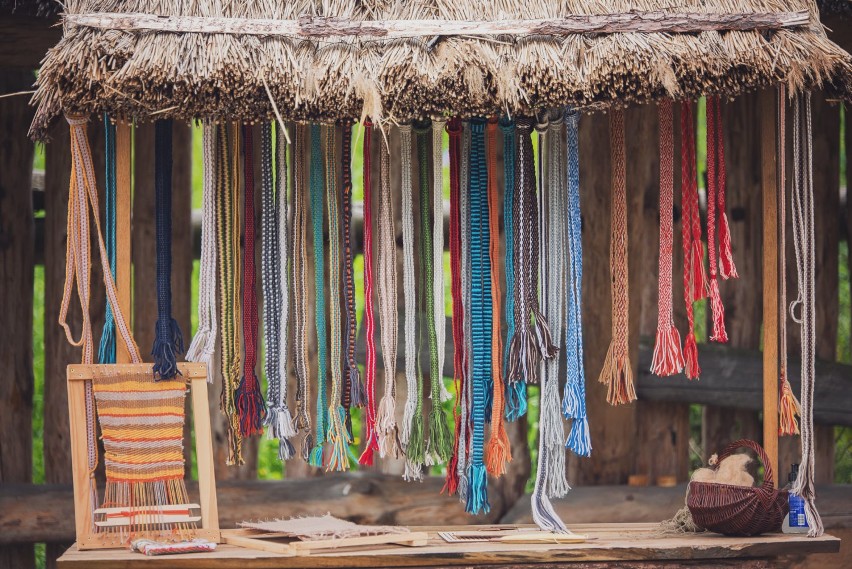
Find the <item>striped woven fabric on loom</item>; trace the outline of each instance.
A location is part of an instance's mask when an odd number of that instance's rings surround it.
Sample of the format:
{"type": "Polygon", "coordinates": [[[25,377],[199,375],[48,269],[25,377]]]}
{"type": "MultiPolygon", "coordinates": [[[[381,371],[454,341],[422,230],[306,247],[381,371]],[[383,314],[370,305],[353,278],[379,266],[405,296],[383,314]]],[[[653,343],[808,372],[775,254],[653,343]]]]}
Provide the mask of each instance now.
{"type": "Polygon", "coordinates": [[[184,481],[183,433],[185,410],[186,383],[180,380],[154,381],[153,372],[128,374],[105,366],[93,373],[93,386],[97,412],[102,434],[107,483],[101,513],[104,519],[96,524],[103,530],[127,533],[129,537],[171,537],[184,540],[195,527],[184,481]]]}

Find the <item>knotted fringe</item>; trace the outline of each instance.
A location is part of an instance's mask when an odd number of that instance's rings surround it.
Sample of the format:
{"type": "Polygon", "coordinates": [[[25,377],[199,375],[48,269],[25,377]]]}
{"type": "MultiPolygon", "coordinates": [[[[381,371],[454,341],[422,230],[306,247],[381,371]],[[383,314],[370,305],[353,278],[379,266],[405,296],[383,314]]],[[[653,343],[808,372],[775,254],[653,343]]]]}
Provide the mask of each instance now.
{"type": "Polygon", "coordinates": [[[340,405],[336,405],[334,409],[330,409],[332,416],[327,436],[327,440],[331,449],[331,453],[326,467],[326,471],[345,471],[349,469],[349,444],[351,440],[345,427],[345,409],[340,405]]]}
{"type": "Polygon", "coordinates": [[[690,330],[686,338],[683,351],[684,357],[684,372],[688,379],[697,379],[700,375],[701,371],[698,362],[698,356],[696,340],[694,332],[690,330]]]}
{"type": "Polygon", "coordinates": [[[672,324],[666,329],[657,331],[654,351],[652,361],[651,372],[658,376],[662,377],[674,375],[681,372],[685,365],[684,355],[681,346],[681,337],[676,327],[672,324]]]}
{"type": "Polygon", "coordinates": [[[612,405],[624,404],[629,403],[637,398],[629,358],[625,355],[615,355],[615,351],[626,352],[617,346],[616,342],[612,342],[609,347],[600,378],[601,383],[606,383],[608,387],[607,401],[612,405]]]}
{"type": "Polygon", "coordinates": [[[400,453],[399,438],[397,428],[395,421],[395,398],[387,392],[380,401],[376,423],[376,432],[378,436],[378,443],[380,456],[385,457],[398,457],[400,453]]]}
{"type": "Polygon", "coordinates": [[[573,420],[566,447],[579,456],[590,457],[592,448],[590,437],[590,431],[587,417],[584,415],[573,420]]]}
{"type": "Polygon", "coordinates": [[[472,514],[487,514],[490,510],[490,505],[488,500],[487,489],[486,469],[484,464],[471,463],[469,467],[468,476],[468,485],[466,503],[466,512],[472,514]]]}
{"type": "Polygon", "coordinates": [[[720,263],[721,267],[720,272],[721,276],[726,280],[733,278],[739,278],[734,262],[732,254],[731,238],[728,218],[726,212],[720,211],[719,239],[720,251],[720,263]]]}
{"type": "Polygon", "coordinates": [[[295,422],[286,404],[268,407],[265,425],[269,427],[267,432],[268,438],[279,440],[279,453],[278,455],[280,460],[287,460],[295,456],[295,450],[290,440],[297,435],[297,431],[295,427],[295,422]]]}
{"type": "Polygon", "coordinates": [[[423,426],[421,417],[415,417],[411,422],[410,436],[408,445],[405,449],[405,454],[406,458],[403,479],[410,481],[417,481],[422,480],[422,468],[426,458],[425,453],[423,426]]]}
{"type": "Polygon", "coordinates": [[[514,422],[527,413],[528,406],[526,392],[526,383],[521,381],[515,381],[506,383],[506,407],[505,416],[507,421],[514,422]]]}
{"type": "Polygon", "coordinates": [[[266,415],[266,407],[260,389],[260,385],[256,374],[252,371],[249,376],[243,375],[235,394],[241,435],[245,437],[262,434],[264,422],[266,415]]]}
{"type": "Polygon", "coordinates": [[[725,343],[729,340],[726,332],[724,320],[724,307],[720,295],[718,280],[714,278],[709,281],[709,297],[712,315],[712,332],[710,338],[713,341],[725,343]]]}
{"type": "Polygon", "coordinates": [[[158,318],[155,329],[155,338],[151,354],[154,360],[153,373],[160,379],[170,379],[180,374],[177,367],[177,356],[184,352],[183,339],[178,325],[171,315],[171,255],[172,233],[171,215],[172,205],[172,120],[158,120],[155,124],[155,173],[156,207],[157,261],[157,284],[158,318]]]}

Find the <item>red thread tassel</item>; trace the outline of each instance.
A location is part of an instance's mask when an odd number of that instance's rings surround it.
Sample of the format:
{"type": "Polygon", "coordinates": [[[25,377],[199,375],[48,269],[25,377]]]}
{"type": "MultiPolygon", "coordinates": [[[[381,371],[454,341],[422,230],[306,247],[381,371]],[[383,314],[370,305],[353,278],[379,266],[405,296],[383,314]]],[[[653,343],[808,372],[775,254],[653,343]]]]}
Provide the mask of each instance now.
{"type": "Polygon", "coordinates": [[[732,278],[739,278],[732,254],[731,239],[729,225],[726,213],[720,210],[721,215],[720,219],[719,234],[720,256],[720,273],[724,280],[732,278]]]}
{"type": "Polygon", "coordinates": [[[721,298],[717,279],[713,278],[709,282],[710,293],[709,298],[712,312],[713,328],[710,339],[717,342],[724,343],[728,341],[724,320],[724,307],[721,298]]]}
{"type": "Polygon", "coordinates": [[[657,332],[651,370],[654,374],[661,377],[674,375],[681,372],[685,366],[683,353],[681,347],[681,338],[679,332],[673,324],[668,330],[658,330],[657,332]]]}
{"type": "Polygon", "coordinates": [[[690,331],[684,344],[684,360],[685,364],[684,371],[686,376],[690,379],[697,379],[700,375],[701,371],[698,362],[698,356],[696,340],[694,333],[690,331]]]}
{"type": "Polygon", "coordinates": [[[781,373],[781,392],[779,404],[779,436],[797,435],[800,433],[798,424],[797,417],[801,415],[801,407],[799,402],[793,393],[788,381],[784,372],[781,373]]]}
{"type": "Polygon", "coordinates": [[[702,243],[699,241],[692,241],[690,252],[691,257],[690,266],[690,296],[693,302],[703,299],[707,297],[707,279],[704,266],[704,252],[702,243]]]}

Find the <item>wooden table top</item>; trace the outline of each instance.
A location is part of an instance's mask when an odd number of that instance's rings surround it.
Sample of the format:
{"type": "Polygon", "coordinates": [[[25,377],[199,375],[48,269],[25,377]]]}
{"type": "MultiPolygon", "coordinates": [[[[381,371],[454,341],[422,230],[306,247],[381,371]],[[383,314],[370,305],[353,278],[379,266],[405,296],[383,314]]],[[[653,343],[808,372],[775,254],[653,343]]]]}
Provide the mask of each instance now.
{"type": "Polygon", "coordinates": [[[59,566],[65,569],[239,569],[372,567],[522,567],[546,564],[550,566],[577,563],[592,563],[599,566],[620,565],[626,562],[657,562],[653,566],[675,565],[715,560],[723,563],[737,560],[774,558],[787,555],[799,556],[814,553],[833,553],[839,551],[840,539],[827,535],[814,539],[801,535],[773,534],[749,538],[735,538],[712,534],[660,535],[658,524],[588,524],[571,526],[571,530],[591,538],[583,544],[559,545],[555,544],[515,545],[492,543],[445,543],[435,531],[472,530],[478,526],[411,528],[430,532],[429,545],[422,547],[381,546],[367,550],[325,553],[291,557],[220,544],[216,552],[149,557],[127,550],[101,550],[79,551],[74,545],[58,560],[59,566]]]}

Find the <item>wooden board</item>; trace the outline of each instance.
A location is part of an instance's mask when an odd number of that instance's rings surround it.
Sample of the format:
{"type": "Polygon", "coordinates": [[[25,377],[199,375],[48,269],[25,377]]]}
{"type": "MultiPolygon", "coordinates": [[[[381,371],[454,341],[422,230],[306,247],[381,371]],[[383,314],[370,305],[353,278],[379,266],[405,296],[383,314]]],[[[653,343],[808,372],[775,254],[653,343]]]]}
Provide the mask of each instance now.
{"type": "MultiPolygon", "coordinates": [[[[231,569],[342,567],[453,567],[460,566],[497,567],[519,567],[546,564],[550,567],[594,562],[598,566],[642,566],[641,562],[655,562],[657,566],[683,566],[682,559],[694,564],[735,562],[737,567],[748,567],[747,560],[757,558],[769,559],[781,556],[815,553],[834,553],[839,551],[840,540],[828,535],[818,538],[778,534],[752,538],[731,538],[713,534],[668,536],[663,538],[656,534],[657,524],[573,525],[573,531],[589,535],[591,541],[581,544],[516,545],[497,543],[473,543],[447,544],[430,530],[429,545],[419,548],[392,546],[356,552],[335,552],[295,557],[222,545],[214,552],[176,556],[148,557],[128,551],[80,551],[74,546],[59,559],[59,568],[109,569],[204,568],[231,569]]],[[[440,529],[451,531],[464,528],[447,527],[440,529]]]]}
{"type": "Polygon", "coordinates": [[[332,550],[359,548],[395,545],[411,547],[421,547],[427,545],[429,538],[429,534],[425,532],[414,532],[359,536],[344,538],[301,541],[291,538],[287,542],[275,541],[288,538],[288,534],[261,531],[250,529],[223,530],[222,535],[223,543],[250,549],[286,555],[315,555],[332,550]]]}

